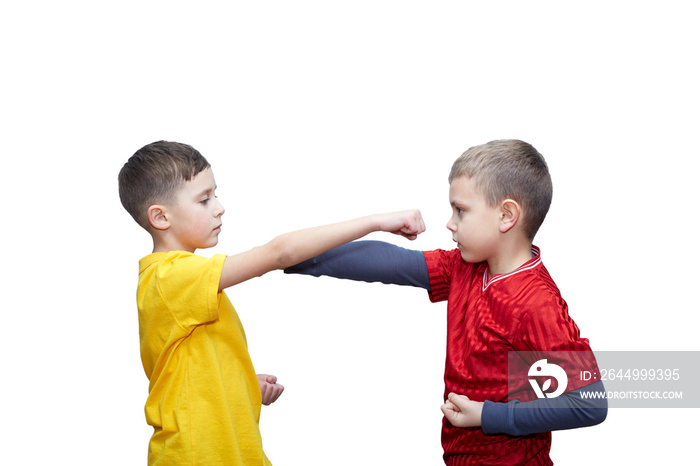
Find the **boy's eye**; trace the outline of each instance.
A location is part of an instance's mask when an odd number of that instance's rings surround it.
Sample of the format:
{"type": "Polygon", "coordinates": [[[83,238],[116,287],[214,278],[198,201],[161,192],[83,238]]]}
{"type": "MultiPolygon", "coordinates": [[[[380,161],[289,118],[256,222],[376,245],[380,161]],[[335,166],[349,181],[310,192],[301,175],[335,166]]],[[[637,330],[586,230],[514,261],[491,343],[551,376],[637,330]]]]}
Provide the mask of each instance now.
{"type": "Polygon", "coordinates": [[[208,198],[206,198],[200,201],[201,204],[205,204],[205,206],[210,199],[208,198]]]}

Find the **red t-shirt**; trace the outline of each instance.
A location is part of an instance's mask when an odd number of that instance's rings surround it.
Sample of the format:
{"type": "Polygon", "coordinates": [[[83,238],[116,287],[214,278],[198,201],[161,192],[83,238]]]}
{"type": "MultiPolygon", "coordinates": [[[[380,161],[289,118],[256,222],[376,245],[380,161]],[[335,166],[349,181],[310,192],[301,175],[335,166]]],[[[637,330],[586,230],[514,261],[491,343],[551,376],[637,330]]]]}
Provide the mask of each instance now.
{"type": "MultiPolygon", "coordinates": [[[[537,352],[591,352],[588,340],[580,337],[579,329],[569,316],[567,305],[542,262],[539,249],[533,245],[533,258],[511,273],[489,277],[488,264],[484,262],[475,264],[463,262],[459,249],[448,251],[440,250],[424,252],[429,273],[431,290],[429,295],[432,302],[447,300],[447,340],[445,374],[445,397],[451,392],[465,395],[476,401],[505,402],[509,400],[508,353],[514,351],[525,352],[532,361],[525,361],[526,366],[537,361],[537,352]]],[[[552,434],[548,432],[519,437],[484,434],[481,428],[458,428],[443,419],[442,440],[445,462],[448,466],[480,464],[537,465],[552,465],[549,455],[552,434]]],[[[568,373],[569,381],[566,391],[577,389],[588,384],[568,373]]]]}

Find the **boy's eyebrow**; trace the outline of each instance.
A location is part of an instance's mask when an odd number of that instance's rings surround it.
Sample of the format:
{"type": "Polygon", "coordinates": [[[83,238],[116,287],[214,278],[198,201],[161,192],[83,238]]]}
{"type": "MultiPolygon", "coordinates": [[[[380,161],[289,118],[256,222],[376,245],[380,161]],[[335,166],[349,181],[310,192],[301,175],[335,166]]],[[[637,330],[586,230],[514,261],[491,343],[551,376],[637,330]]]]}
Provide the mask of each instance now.
{"type": "Polygon", "coordinates": [[[450,199],[450,206],[453,208],[459,208],[466,211],[470,209],[470,204],[466,202],[460,200],[450,199]]]}
{"type": "Polygon", "coordinates": [[[195,197],[199,197],[206,194],[213,193],[217,188],[216,184],[214,187],[207,188],[198,193],[195,197]]]}

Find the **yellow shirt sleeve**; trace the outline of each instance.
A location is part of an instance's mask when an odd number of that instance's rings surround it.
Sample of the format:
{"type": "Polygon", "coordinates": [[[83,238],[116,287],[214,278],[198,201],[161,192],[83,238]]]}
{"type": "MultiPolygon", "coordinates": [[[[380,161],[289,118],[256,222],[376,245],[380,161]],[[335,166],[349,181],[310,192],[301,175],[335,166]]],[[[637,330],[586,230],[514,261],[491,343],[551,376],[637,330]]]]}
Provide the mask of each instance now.
{"type": "Polygon", "coordinates": [[[218,255],[210,259],[187,253],[175,252],[166,255],[160,262],[157,269],[155,279],[160,298],[166,303],[173,318],[184,330],[190,330],[195,326],[216,320],[218,316],[218,287],[224,260],[226,256],[218,255]]]}

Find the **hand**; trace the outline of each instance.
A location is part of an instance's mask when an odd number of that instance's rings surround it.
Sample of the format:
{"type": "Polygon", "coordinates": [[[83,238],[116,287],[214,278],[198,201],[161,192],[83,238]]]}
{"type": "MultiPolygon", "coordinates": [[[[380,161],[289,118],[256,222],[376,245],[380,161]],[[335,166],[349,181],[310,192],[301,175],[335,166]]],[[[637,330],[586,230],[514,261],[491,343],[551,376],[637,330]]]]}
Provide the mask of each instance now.
{"type": "Polygon", "coordinates": [[[419,210],[415,209],[405,211],[379,215],[379,230],[403,236],[410,240],[415,240],[419,234],[425,232],[425,223],[419,210]]]}
{"type": "Polygon", "coordinates": [[[256,374],[259,382],[262,395],[262,404],[267,406],[273,403],[277,400],[284,390],[284,386],[277,384],[277,377],[273,375],[261,374],[256,374]]]}
{"type": "Polygon", "coordinates": [[[484,403],[470,400],[467,396],[450,393],[446,402],[441,408],[444,415],[451,424],[456,427],[477,427],[481,426],[481,415],[484,403]]]}

